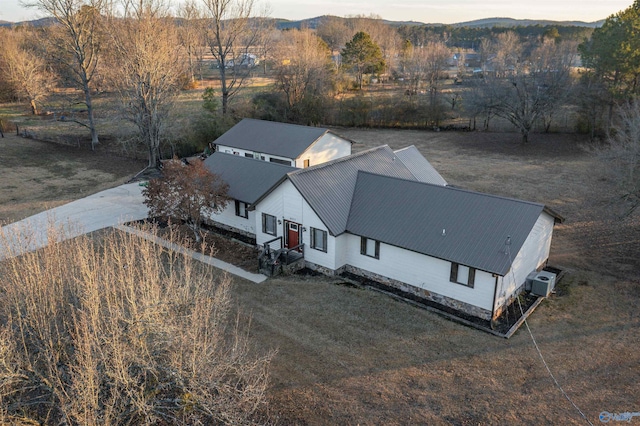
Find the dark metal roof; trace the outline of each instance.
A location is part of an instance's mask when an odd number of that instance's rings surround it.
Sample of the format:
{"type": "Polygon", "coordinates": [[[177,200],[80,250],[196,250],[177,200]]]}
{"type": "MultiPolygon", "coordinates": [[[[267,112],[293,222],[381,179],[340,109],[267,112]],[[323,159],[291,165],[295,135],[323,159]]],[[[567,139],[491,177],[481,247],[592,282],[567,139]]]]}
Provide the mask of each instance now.
{"type": "Polygon", "coordinates": [[[464,190],[364,172],[359,172],[346,231],[420,253],[458,263],[503,276],[510,270],[510,263],[506,242],[510,236],[509,250],[513,259],[518,253],[544,208],[542,204],[511,199],[464,190]]]}
{"type": "Polygon", "coordinates": [[[394,151],[396,155],[408,168],[418,181],[439,185],[447,185],[446,181],[436,170],[431,164],[418,150],[414,145],[398,150],[394,151]]]}
{"type": "Polygon", "coordinates": [[[293,159],[297,158],[315,142],[328,132],[327,128],[312,127],[245,118],[217,139],[216,144],[293,159]]]}
{"type": "Polygon", "coordinates": [[[304,169],[298,169],[287,176],[326,226],[332,235],[338,235],[344,232],[346,227],[354,189],[359,171],[364,170],[374,173],[409,179],[416,179],[403,162],[399,161],[392,150],[387,145],[365,151],[304,169]]]}
{"type": "Polygon", "coordinates": [[[285,177],[287,173],[297,169],[292,167],[235,155],[218,152],[217,151],[205,160],[204,164],[211,171],[221,176],[229,184],[229,190],[228,195],[234,199],[250,204],[254,203],[265,193],[272,187],[278,183],[285,177]]]}

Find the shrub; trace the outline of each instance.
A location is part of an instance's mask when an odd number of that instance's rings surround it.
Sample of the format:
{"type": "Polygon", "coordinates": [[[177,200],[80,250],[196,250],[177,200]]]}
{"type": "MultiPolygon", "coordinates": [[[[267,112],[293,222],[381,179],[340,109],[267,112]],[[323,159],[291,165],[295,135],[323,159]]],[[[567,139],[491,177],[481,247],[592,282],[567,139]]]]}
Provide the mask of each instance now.
{"type": "MultiPolygon", "coordinates": [[[[7,424],[249,424],[264,404],[270,356],[250,357],[246,335],[232,317],[228,278],[214,275],[213,270],[195,262],[189,256],[167,250],[145,239],[120,231],[109,231],[92,237],[84,236],[0,262],[0,291],[3,301],[0,305],[0,423],[7,424]]],[[[0,246],[10,241],[14,244],[18,235],[1,235],[0,246]]]]}

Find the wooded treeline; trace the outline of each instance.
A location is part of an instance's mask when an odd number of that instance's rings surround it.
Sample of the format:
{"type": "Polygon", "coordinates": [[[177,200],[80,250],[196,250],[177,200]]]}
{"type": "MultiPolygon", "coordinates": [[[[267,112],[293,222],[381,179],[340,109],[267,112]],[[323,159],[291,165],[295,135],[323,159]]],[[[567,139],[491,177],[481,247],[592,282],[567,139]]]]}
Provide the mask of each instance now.
{"type": "Polygon", "coordinates": [[[93,100],[95,96],[118,95],[121,117],[136,125],[138,142],[147,147],[150,167],[156,164],[170,127],[172,110],[181,91],[206,88],[204,113],[193,118],[188,145],[199,150],[238,119],[246,116],[305,124],[426,128],[447,127],[490,130],[496,118],[513,126],[527,143],[531,132],[560,130],[588,133],[594,137],[606,135],[613,124],[617,106],[628,103],[636,96],[640,57],[637,34],[639,2],[608,18],[601,28],[542,26],[507,28],[471,28],[447,26],[390,26],[378,17],[322,18],[316,29],[277,29],[275,20],[263,16],[254,0],[189,0],[177,10],[170,10],[159,0],[107,2],[103,0],[34,0],[33,6],[55,19],[55,24],[39,28],[21,26],[0,31],[1,44],[0,63],[2,98],[26,103],[35,115],[53,94],[64,92],[70,103],[85,105],[83,117],[64,117],[88,128],[92,146],[100,144],[93,100]],[[245,90],[254,77],[266,77],[272,84],[260,90],[245,90]],[[562,127],[553,125],[562,114],[562,127]]]}

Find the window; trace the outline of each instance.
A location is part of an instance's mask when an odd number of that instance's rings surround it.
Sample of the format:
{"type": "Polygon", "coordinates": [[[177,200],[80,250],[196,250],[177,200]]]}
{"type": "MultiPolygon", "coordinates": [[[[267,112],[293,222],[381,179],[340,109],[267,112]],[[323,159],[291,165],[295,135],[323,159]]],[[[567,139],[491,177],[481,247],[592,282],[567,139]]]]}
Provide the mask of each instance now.
{"type": "Polygon", "coordinates": [[[244,156],[250,158],[254,158],[254,154],[252,153],[245,153],[244,156]]]}
{"type": "Polygon", "coordinates": [[[311,227],[310,232],[311,248],[325,252],[327,252],[327,232],[323,230],[311,227]]]}
{"type": "Polygon", "coordinates": [[[243,202],[236,200],[235,201],[235,212],[236,216],[242,217],[244,218],[248,218],[248,215],[247,204],[243,202]]]}
{"type": "Polygon", "coordinates": [[[276,219],[276,217],[265,213],[263,213],[262,216],[262,229],[263,233],[275,236],[277,236],[276,219]]]}
{"type": "Polygon", "coordinates": [[[380,242],[372,239],[364,238],[366,237],[361,237],[361,254],[378,259],[379,259],[380,242]]]}
{"type": "Polygon", "coordinates": [[[285,160],[274,158],[270,158],[270,160],[269,161],[273,163],[281,164],[289,166],[291,165],[291,162],[289,160],[285,160]]]}
{"type": "Polygon", "coordinates": [[[309,159],[305,159],[303,162],[303,168],[308,168],[310,165],[310,161],[309,159]]]}
{"type": "Polygon", "coordinates": [[[451,265],[450,278],[450,282],[451,282],[467,286],[473,289],[475,278],[475,269],[467,266],[452,262],[451,265]]]}

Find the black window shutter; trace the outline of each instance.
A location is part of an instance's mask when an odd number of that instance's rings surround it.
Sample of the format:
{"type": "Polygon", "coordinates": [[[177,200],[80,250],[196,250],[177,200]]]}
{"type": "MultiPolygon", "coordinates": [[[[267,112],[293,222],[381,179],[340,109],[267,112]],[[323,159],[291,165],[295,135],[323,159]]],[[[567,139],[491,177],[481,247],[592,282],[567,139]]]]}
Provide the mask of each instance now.
{"type": "Polygon", "coordinates": [[[367,240],[365,237],[361,237],[361,253],[362,255],[366,255],[366,250],[367,240]]]}
{"type": "Polygon", "coordinates": [[[326,252],[327,252],[327,240],[328,238],[327,233],[326,231],[322,231],[323,233],[323,251],[326,252]]]}
{"type": "Polygon", "coordinates": [[[475,268],[471,268],[470,266],[469,270],[468,281],[468,286],[472,288],[474,287],[475,273],[475,268]]]}
{"type": "Polygon", "coordinates": [[[458,264],[452,262],[451,265],[450,278],[450,282],[457,283],[458,269],[458,264]]]}
{"type": "Polygon", "coordinates": [[[380,242],[378,241],[376,241],[375,244],[375,258],[378,259],[379,259],[380,246],[380,242]]]}
{"type": "Polygon", "coordinates": [[[266,216],[263,212],[262,217],[262,229],[263,233],[266,233],[266,216]]]}
{"type": "Polygon", "coordinates": [[[239,201],[237,200],[235,200],[235,214],[238,216],[240,216],[240,208],[239,201]]]}

